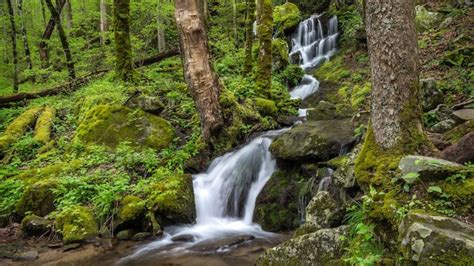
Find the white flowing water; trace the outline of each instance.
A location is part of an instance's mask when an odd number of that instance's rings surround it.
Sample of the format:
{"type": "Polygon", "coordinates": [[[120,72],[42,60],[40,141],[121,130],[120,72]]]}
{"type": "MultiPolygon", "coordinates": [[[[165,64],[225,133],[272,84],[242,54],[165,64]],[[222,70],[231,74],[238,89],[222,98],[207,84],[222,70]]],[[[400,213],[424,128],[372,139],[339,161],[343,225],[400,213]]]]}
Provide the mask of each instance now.
{"type": "MultiPolygon", "coordinates": [[[[196,211],[196,223],[192,225],[173,226],[165,228],[162,239],[155,241],[140,248],[130,255],[120,260],[118,264],[127,264],[145,254],[163,252],[163,256],[171,256],[187,252],[195,245],[210,240],[239,235],[250,235],[256,238],[269,238],[276,234],[266,232],[257,224],[253,223],[253,216],[257,198],[264,186],[276,169],[276,161],[268,150],[273,139],[289,129],[280,129],[282,130],[269,131],[256,138],[238,150],[214,159],[205,173],[193,175],[193,183],[196,211]]],[[[335,17],[330,19],[328,35],[324,37],[322,26],[318,16],[314,16],[300,23],[296,34],[292,41],[293,44],[291,54],[300,52],[302,60],[300,66],[305,69],[321,58],[328,58],[335,51],[335,39],[337,35],[337,21],[335,17]],[[312,51],[315,45],[321,46],[317,52],[312,51]]],[[[305,75],[300,84],[290,92],[292,98],[304,99],[318,90],[319,83],[313,76],[305,75]]],[[[300,116],[306,116],[306,109],[299,109],[300,116]]]]}

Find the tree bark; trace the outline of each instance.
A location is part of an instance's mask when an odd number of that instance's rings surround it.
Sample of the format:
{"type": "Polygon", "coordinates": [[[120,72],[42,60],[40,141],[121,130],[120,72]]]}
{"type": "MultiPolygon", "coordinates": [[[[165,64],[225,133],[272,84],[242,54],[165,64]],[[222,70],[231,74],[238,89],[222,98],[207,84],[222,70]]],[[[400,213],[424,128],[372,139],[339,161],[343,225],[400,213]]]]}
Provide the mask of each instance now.
{"type": "Polygon", "coordinates": [[[247,18],[246,19],[246,32],[245,53],[244,74],[249,75],[251,74],[252,70],[252,65],[253,61],[252,54],[252,49],[254,37],[253,28],[253,24],[255,20],[255,0],[247,0],[246,3],[247,4],[246,13],[247,18]]]}
{"type": "Polygon", "coordinates": [[[73,13],[71,4],[71,0],[66,0],[65,4],[66,14],[66,25],[68,29],[72,29],[73,25],[73,13]]]}
{"type": "Polygon", "coordinates": [[[200,115],[202,135],[204,140],[210,141],[212,137],[217,135],[223,125],[221,110],[219,103],[219,95],[221,88],[220,84],[211,64],[210,51],[209,53],[207,32],[204,21],[201,4],[199,0],[175,0],[175,14],[178,30],[180,34],[181,49],[185,74],[185,78],[192,95],[198,111],[200,115]]]}
{"type": "Polygon", "coordinates": [[[7,3],[9,16],[11,27],[12,52],[13,56],[13,90],[14,92],[18,92],[18,64],[16,38],[16,26],[15,22],[14,11],[12,3],[13,0],[7,0],[7,3]]]}
{"type": "Polygon", "coordinates": [[[46,27],[47,26],[46,21],[46,16],[45,7],[44,0],[40,0],[41,6],[42,17],[44,26],[46,27]]]}
{"type": "Polygon", "coordinates": [[[18,14],[20,18],[20,30],[22,34],[23,40],[23,45],[24,47],[26,60],[28,69],[32,69],[33,66],[32,65],[31,54],[28,41],[26,29],[24,19],[22,6],[23,0],[18,0],[18,14]]]}
{"type": "Polygon", "coordinates": [[[108,30],[107,10],[107,5],[106,0],[100,0],[100,31],[101,35],[100,42],[103,46],[105,43],[105,35],[108,30]]]}
{"type": "Polygon", "coordinates": [[[232,12],[233,10],[232,18],[234,43],[235,48],[239,47],[238,46],[238,38],[237,21],[237,13],[236,0],[233,0],[231,1],[232,5],[232,12]]]}
{"type": "Polygon", "coordinates": [[[132,49],[130,37],[130,0],[114,0],[114,33],[115,39],[116,61],[116,73],[119,78],[123,81],[129,81],[133,80],[134,73],[133,69],[132,58],[132,49]]]}
{"type": "Polygon", "coordinates": [[[260,94],[266,98],[270,98],[271,85],[272,63],[272,44],[273,22],[272,12],[273,12],[272,4],[272,0],[257,0],[257,33],[259,44],[258,62],[256,76],[256,82],[257,88],[260,94]]]}
{"type": "Polygon", "coordinates": [[[414,5],[413,0],[391,0],[387,1],[373,0],[368,0],[366,4],[366,26],[372,76],[372,106],[371,119],[375,140],[382,148],[391,148],[399,144],[402,139],[411,138],[411,131],[422,131],[418,70],[417,37],[415,27],[414,5]]]}
{"type": "Polygon", "coordinates": [[[161,8],[162,8],[163,1],[161,0],[159,0],[157,3],[157,42],[158,52],[160,52],[160,53],[166,50],[166,44],[164,28],[164,22],[161,8]]]}
{"type": "Polygon", "coordinates": [[[51,0],[45,0],[48,7],[53,18],[55,19],[56,23],[56,28],[57,28],[61,43],[66,59],[66,63],[70,79],[75,79],[76,75],[75,76],[75,71],[74,64],[72,56],[67,38],[63,27],[62,26],[60,13],[57,10],[52,3],[51,0]]]}
{"type": "MultiPolygon", "coordinates": [[[[53,32],[56,25],[56,21],[54,17],[52,16],[49,20],[44,31],[39,44],[39,50],[40,58],[42,62],[42,67],[46,69],[49,65],[49,60],[48,45],[47,43],[51,37],[53,32]]],[[[59,2],[59,6],[57,6],[57,13],[61,13],[62,10],[65,4],[65,0],[60,0],[59,2]]]]}
{"type": "MultiPolygon", "coordinates": [[[[10,63],[9,62],[9,58],[7,48],[7,40],[9,36],[8,37],[7,27],[5,23],[5,20],[2,20],[2,32],[3,34],[2,41],[4,49],[3,50],[3,62],[6,64],[10,63]]],[[[4,13],[3,8],[0,8],[0,14],[3,18],[4,13]]]]}

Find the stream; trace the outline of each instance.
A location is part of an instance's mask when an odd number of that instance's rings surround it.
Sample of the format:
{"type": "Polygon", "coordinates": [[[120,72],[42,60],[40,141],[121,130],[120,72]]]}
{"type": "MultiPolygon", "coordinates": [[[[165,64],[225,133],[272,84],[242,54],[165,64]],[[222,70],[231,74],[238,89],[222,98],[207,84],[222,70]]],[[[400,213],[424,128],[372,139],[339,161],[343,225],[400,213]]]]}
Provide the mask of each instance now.
{"type": "MultiPolygon", "coordinates": [[[[277,168],[275,159],[269,151],[272,140],[290,128],[265,132],[238,150],[226,154],[213,160],[206,172],[194,175],[193,182],[197,217],[195,224],[166,227],[162,238],[137,248],[116,263],[120,265],[253,265],[258,255],[266,249],[276,245],[289,238],[288,234],[277,234],[265,231],[257,224],[253,222],[253,218],[257,197],[265,185],[277,168]]],[[[290,56],[299,58],[299,65],[307,72],[328,60],[336,51],[337,27],[337,17],[329,18],[327,34],[324,34],[323,26],[319,16],[315,15],[299,23],[297,31],[293,35],[290,56]]],[[[293,99],[304,99],[317,91],[319,87],[319,81],[311,75],[305,74],[300,84],[289,93],[293,99]]],[[[306,109],[299,109],[299,116],[306,117],[306,109]]]]}

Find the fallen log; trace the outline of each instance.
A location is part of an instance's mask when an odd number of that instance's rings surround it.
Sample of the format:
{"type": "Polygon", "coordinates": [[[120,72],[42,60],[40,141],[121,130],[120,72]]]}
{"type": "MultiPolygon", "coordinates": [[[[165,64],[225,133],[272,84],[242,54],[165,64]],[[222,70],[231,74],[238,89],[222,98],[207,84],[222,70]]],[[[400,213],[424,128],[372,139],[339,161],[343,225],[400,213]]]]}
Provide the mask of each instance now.
{"type": "MultiPolygon", "coordinates": [[[[53,88],[42,90],[37,92],[33,92],[19,93],[11,95],[5,96],[0,96],[0,107],[10,103],[19,102],[24,100],[28,100],[48,96],[55,95],[63,92],[70,91],[74,91],[78,87],[88,82],[93,78],[104,74],[110,70],[107,69],[103,70],[96,71],[85,76],[79,77],[72,81],[57,86],[53,88]]],[[[134,67],[138,68],[150,65],[158,62],[162,60],[179,54],[179,49],[173,49],[145,59],[138,60],[134,62],[134,67]]]]}

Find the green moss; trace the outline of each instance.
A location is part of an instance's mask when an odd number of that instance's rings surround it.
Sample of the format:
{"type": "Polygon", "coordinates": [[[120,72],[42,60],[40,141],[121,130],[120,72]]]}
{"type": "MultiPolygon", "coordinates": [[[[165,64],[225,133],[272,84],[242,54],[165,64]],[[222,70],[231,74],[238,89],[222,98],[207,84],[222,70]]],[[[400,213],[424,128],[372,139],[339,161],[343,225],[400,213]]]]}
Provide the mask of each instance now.
{"type": "Polygon", "coordinates": [[[226,89],[223,89],[220,94],[219,97],[219,103],[222,108],[229,108],[235,106],[237,103],[237,99],[232,92],[226,89]]]}
{"type": "Polygon", "coordinates": [[[129,195],[125,197],[124,198],[119,206],[121,206],[118,217],[120,222],[130,221],[136,218],[141,214],[144,212],[145,202],[136,196],[129,195]]]}
{"type": "Polygon", "coordinates": [[[151,194],[147,196],[146,201],[147,208],[155,212],[162,217],[165,217],[175,222],[191,222],[195,216],[194,209],[194,198],[192,186],[192,177],[188,174],[177,174],[173,176],[160,176],[157,182],[151,184],[151,194]]]}
{"type": "Polygon", "coordinates": [[[441,185],[442,191],[450,196],[450,201],[454,203],[458,212],[461,213],[472,213],[473,209],[474,189],[474,178],[469,178],[471,179],[466,180],[461,184],[455,183],[445,182],[441,185]]]}
{"type": "Polygon", "coordinates": [[[255,104],[258,111],[263,115],[268,115],[273,116],[271,115],[276,115],[277,111],[278,111],[274,101],[262,98],[255,98],[255,104]]]}
{"type": "Polygon", "coordinates": [[[374,203],[373,209],[369,212],[368,216],[373,219],[380,221],[388,221],[391,225],[393,230],[397,227],[399,222],[397,219],[396,213],[400,205],[399,200],[398,202],[397,196],[398,192],[395,190],[391,190],[383,195],[383,199],[375,204],[374,203]]]}
{"type": "Polygon", "coordinates": [[[258,4],[257,8],[260,12],[258,14],[257,33],[259,46],[258,61],[256,73],[256,85],[258,90],[258,94],[266,98],[270,98],[270,94],[272,83],[272,40],[273,28],[272,5],[272,0],[263,0],[256,3],[258,4]]]}
{"type": "Polygon", "coordinates": [[[331,167],[337,168],[346,166],[350,161],[350,157],[347,155],[343,155],[336,157],[328,161],[327,164],[331,167]]]}
{"type": "Polygon", "coordinates": [[[284,3],[286,4],[275,6],[273,12],[273,24],[274,26],[280,34],[284,33],[284,32],[292,29],[297,26],[301,18],[301,14],[298,6],[289,2],[284,3]]]}
{"type": "Polygon", "coordinates": [[[126,141],[130,141],[133,145],[139,149],[148,147],[160,150],[168,146],[174,138],[174,130],[168,121],[156,116],[146,113],[141,110],[132,110],[126,107],[121,106],[99,105],[86,112],[87,114],[77,129],[75,139],[87,143],[92,143],[105,145],[114,148],[121,142],[126,141]]]}
{"type": "Polygon", "coordinates": [[[47,144],[50,140],[54,117],[55,117],[55,109],[51,107],[47,106],[46,106],[43,111],[39,116],[36,123],[35,128],[35,134],[34,138],[43,144],[47,144]]]}
{"type": "Polygon", "coordinates": [[[0,152],[5,151],[8,147],[25,133],[27,129],[35,123],[36,119],[39,114],[43,109],[43,107],[35,107],[28,110],[23,113],[9,124],[5,131],[0,137],[0,152]]]}
{"type": "Polygon", "coordinates": [[[289,50],[287,42],[285,40],[278,38],[272,40],[272,53],[273,67],[275,71],[281,71],[285,69],[288,66],[289,62],[289,54],[288,50],[289,50]]]}
{"type": "Polygon", "coordinates": [[[53,192],[57,186],[57,182],[53,179],[46,179],[27,186],[24,191],[21,197],[16,205],[16,211],[22,216],[28,212],[40,216],[44,216],[48,214],[54,210],[54,203],[55,197],[53,192]]]}
{"type": "Polygon", "coordinates": [[[85,163],[81,160],[73,160],[66,163],[60,163],[54,164],[41,168],[35,168],[23,171],[19,174],[15,176],[15,178],[23,181],[28,184],[31,184],[39,180],[52,179],[58,176],[62,173],[69,173],[78,169],[85,163]]]}
{"type": "Polygon", "coordinates": [[[365,84],[361,85],[355,85],[352,90],[351,97],[351,104],[353,108],[357,109],[363,106],[367,97],[369,96],[372,88],[371,87],[371,83],[367,82],[365,84]]]}
{"type": "Polygon", "coordinates": [[[350,76],[350,72],[349,71],[344,65],[343,59],[345,59],[341,56],[336,56],[335,58],[327,62],[315,70],[314,75],[320,80],[335,82],[340,82],[344,79],[350,76]]]}
{"type": "Polygon", "coordinates": [[[469,133],[470,132],[474,131],[474,120],[472,120],[464,123],[452,129],[446,133],[444,135],[444,139],[449,142],[454,143],[455,143],[465,135],[469,133]]]}
{"type": "Polygon", "coordinates": [[[83,241],[95,237],[98,233],[98,227],[93,215],[91,211],[87,208],[82,206],[74,206],[64,210],[56,217],[57,227],[60,231],[62,235],[64,243],[83,241]]]}

